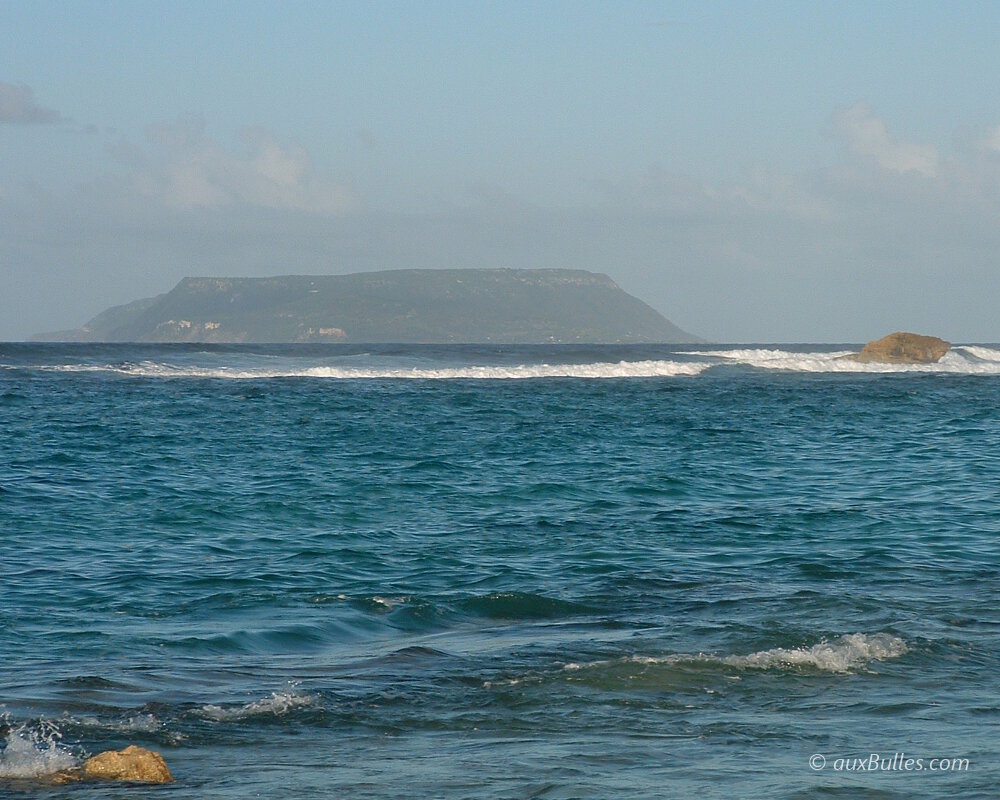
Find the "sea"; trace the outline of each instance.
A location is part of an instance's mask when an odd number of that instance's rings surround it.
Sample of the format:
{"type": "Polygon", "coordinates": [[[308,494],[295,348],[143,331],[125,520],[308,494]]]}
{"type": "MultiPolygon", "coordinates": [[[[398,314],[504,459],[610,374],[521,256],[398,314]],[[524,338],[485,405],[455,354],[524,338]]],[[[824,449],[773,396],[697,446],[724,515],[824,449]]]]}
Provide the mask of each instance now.
{"type": "Polygon", "coordinates": [[[996,798],[1000,791],[1000,344],[956,345],[937,365],[865,365],[840,358],[850,345],[441,346],[0,344],[0,798],[443,798],[878,798],[996,798]],[[176,780],[167,786],[52,781],[93,754],[133,744],[161,752],[176,780]]]}

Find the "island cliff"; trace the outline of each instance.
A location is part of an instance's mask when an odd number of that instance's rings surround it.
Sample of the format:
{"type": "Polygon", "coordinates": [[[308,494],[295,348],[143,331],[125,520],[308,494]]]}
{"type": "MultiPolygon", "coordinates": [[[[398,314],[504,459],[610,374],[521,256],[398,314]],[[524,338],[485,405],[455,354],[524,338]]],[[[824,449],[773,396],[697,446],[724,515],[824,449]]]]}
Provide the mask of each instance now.
{"type": "Polygon", "coordinates": [[[170,292],[106,310],[80,329],[35,335],[39,341],[260,343],[314,342],[417,343],[587,343],[690,342],[699,340],[679,329],[648,305],[621,290],[608,276],[580,270],[490,270],[401,270],[333,276],[285,276],[266,278],[185,278],[170,292]]]}

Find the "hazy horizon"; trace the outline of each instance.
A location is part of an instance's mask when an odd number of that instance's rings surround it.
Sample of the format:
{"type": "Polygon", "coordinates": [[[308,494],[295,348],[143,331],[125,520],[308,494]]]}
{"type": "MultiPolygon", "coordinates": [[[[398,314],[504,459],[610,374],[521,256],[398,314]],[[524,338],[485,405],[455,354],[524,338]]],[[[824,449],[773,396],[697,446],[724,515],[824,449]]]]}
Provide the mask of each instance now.
{"type": "Polygon", "coordinates": [[[793,3],[308,3],[0,3],[0,149],[0,340],[20,340],[44,331],[75,328],[109,307],[166,292],[187,275],[246,277],[420,268],[567,268],[602,272],[685,331],[714,342],[862,342],[900,329],[962,342],[1000,341],[994,306],[1000,291],[1000,88],[990,79],[1000,65],[1000,7],[988,3],[880,5],[850,2],[824,7],[793,3]]]}
{"type": "MultiPolygon", "coordinates": [[[[691,336],[699,342],[663,342],[663,344],[673,344],[679,347],[688,347],[700,344],[716,347],[729,345],[746,346],[760,345],[765,346],[792,345],[819,345],[823,346],[846,345],[862,345],[871,340],[858,340],[854,341],[848,340],[815,342],[805,341],[724,341],[705,338],[694,332],[680,330],[683,334],[691,336]]],[[[169,294],[173,289],[178,288],[184,281],[192,279],[199,280],[226,279],[234,276],[184,276],[171,290],[146,297],[137,298],[124,304],[103,309],[101,313],[124,307],[145,300],[152,300],[169,294]]],[[[83,326],[78,326],[77,328],[57,329],[50,331],[37,331],[33,333],[32,337],[56,333],[71,333],[83,326]]],[[[323,277],[316,275],[295,276],[289,275],[259,276],[259,280],[293,277],[323,277]]],[[[997,344],[987,340],[951,342],[949,344],[997,344]]],[[[56,344],[60,340],[39,338],[37,343],[45,343],[56,344]]],[[[256,344],[268,344],[254,340],[245,343],[248,347],[252,347],[256,344]]],[[[878,334],[875,338],[879,338],[890,333],[895,333],[900,331],[887,331],[882,334],[878,334]]],[[[621,347],[625,345],[608,342],[609,346],[621,347]]],[[[377,274],[377,271],[357,274],[377,274]]],[[[479,340],[475,342],[468,342],[468,344],[475,346],[479,340]]],[[[538,342],[539,345],[548,345],[548,342],[538,342]]],[[[643,343],[638,346],[645,346],[652,343],[643,343]]],[[[914,331],[905,331],[909,333],[917,333],[914,331]]],[[[15,342],[24,340],[7,340],[15,342]]],[[[645,302],[640,296],[639,301],[645,302]]],[[[341,273],[346,276],[351,273],[341,273]]],[[[225,345],[230,347],[232,342],[225,345]]],[[[353,346],[351,342],[346,346],[353,346]]],[[[112,343],[123,344],[117,341],[112,343]]],[[[94,321],[92,318],[86,322],[94,321]]],[[[667,321],[673,323],[668,317],[667,321]]],[[[180,344],[185,343],[179,340],[180,344]]],[[[72,342],[76,340],[66,340],[72,342]]],[[[588,344],[582,342],[578,344],[588,344]]],[[[601,344],[596,342],[591,344],[601,344]]],[[[356,344],[361,342],[352,342],[356,344]]]]}

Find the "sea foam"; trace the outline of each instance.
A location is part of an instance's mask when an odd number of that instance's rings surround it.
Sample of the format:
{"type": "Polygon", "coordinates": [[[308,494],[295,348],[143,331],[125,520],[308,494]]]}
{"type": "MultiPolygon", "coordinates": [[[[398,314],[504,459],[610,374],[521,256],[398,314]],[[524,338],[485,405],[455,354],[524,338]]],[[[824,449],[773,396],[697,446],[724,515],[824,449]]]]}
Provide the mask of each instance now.
{"type": "Polygon", "coordinates": [[[708,349],[686,351],[683,355],[704,358],[718,359],[717,363],[748,366],[761,369],[816,373],[939,373],[962,374],[1000,374],[1000,351],[980,346],[955,346],[936,363],[922,364],[896,364],[877,362],[860,362],[844,357],[853,353],[849,350],[801,352],[780,349],[754,348],[712,350],[708,349]]]}
{"type": "Polygon", "coordinates": [[[970,345],[965,345],[954,349],[961,352],[975,360],[988,363],[1000,363],[1000,350],[980,346],[970,345]]]}
{"type": "Polygon", "coordinates": [[[274,692],[268,697],[242,705],[224,707],[211,704],[200,707],[200,716],[216,722],[228,722],[263,716],[282,716],[294,710],[314,705],[319,699],[318,695],[302,693],[293,688],[280,692],[274,692]]]}
{"type": "Polygon", "coordinates": [[[833,673],[844,673],[867,669],[871,663],[899,657],[908,652],[908,647],[901,637],[885,633],[866,634],[856,633],[841,636],[833,640],[824,640],[809,647],[775,648],[744,654],[721,655],[700,653],[696,655],[686,654],[671,654],[662,656],[632,655],[617,659],[607,659],[585,663],[569,662],[562,667],[563,671],[574,672],[590,669],[635,664],[646,666],[655,665],[713,664],[740,669],[769,670],[796,669],[804,668],[833,673]]]}
{"type": "Polygon", "coordinates": [[[43,371],[69,373],[102,373],[138,378],[187,378],[241,380],[304,378],[327,380],[494,380],[499,381],[560,378],[589,379],[695,377],[715,367],[740,366],[764,370],[813,373],[911,373],[1000,375],[1000,350],[978,345],[956,345],[936,363],[918,364],[863,363],[844,357],[852,353],[848,350],[822,351],[800,351],[777,348],[705,348],[677,352],[678,358],[608,361],[580,363],[460,364],[379,358],[348,364],[302,358],[268,358],[255,363],[199,364],[172,363],[158,360],[126,361],[107,363],[40,365],[34,368],[43,371]]]}
{"type": "Polygon", "coordinates": [[[681,362],[669,360],[645,360],[572,364],[471,365],[448,367],[413,366],[405,367],[388,367],[290,366],[286,368],[263,367],[255,368],[182,366],[150,361],[125,364],[90,365],[62,365],[38,367],[44,371],[113,373],[131,377],[174,378],[210,378],[244,380],[284,378],[311,378],[341,380],[395,379],[400,380],[507,380],[551,378],[627,378],[693,376],[699,374],[712,365],[702,362],[681,362]]]}
{"type": "Polygon", "coordinates": [[[842,636],[832,641],[823,641],[809,647],[791,648],[775,648],[747,654],[724,657],[721,662],[730,666],[761,669],[796,667],[805,667],[827,672],[844,673],[857,669],[866,668],[870,663],[898,657],[909,651],[904,640],[899,637],[884,633],[871,634],[855,633],[842,636]]]}

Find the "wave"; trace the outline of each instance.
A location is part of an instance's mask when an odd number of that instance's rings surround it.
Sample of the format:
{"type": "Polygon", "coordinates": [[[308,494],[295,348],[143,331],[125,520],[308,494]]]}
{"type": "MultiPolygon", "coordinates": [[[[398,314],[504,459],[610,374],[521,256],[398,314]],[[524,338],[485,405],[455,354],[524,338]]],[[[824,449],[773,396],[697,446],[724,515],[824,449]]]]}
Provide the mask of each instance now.
{"type": "Polygon", "coordinates": [[[991,363],[1000,363],[1000,350],[989,348],[983,346],[965,345],[955,348],[973,359],[984,362],[991,363]]]}
{"type": "Polygon", "coordinates": [[[91,728],[104,731],[127,733],[134,732],[152,734],[162,733],[165,726],[154,714],[146,712],[123,717],[119,719],[103,720],[93,716],[75,717],[62,717],[63,722],[85,728],[91,728]]]}
{"type": "Polygon", "coordinates": [[[645,360],[575,364],[474,365],[447,367],[353,367],[319,366],[279,368],[269,367],[254,368],[182,366],[148,361],[134,363],[95,365],[80,364],[39,366],[42,371],[81,373],[110,373],[134,377],[161,378],[197,378],[242,380],[288,378],[311,378],[341,380],[393,379],[398,380],[506,380],[556,378],[626,378],[696,376],[712,365],[707,363],[664,360],[645,360]]]}
{"type": "Polygon", "coordinates": [[[162,745],[177,746],[187,740],[187,735],[174,729],[171,718],[162,719],[150,711],[141,711],[137,713],[133,710],[120,712],[117,716],[75,715],[65,712],[58,718],[60,728],[66,732],[68,736],[93,740],[95,737],[116,739],[123,738],[130,740],[137,739],[156,742],[162,745]]]}
{"type": "Polygon", "coordinates": [[[852,674],[858,672],[873,672],[872,664],[900,657],[910,650],[902,638],[886,633],[855,633],[803,647],[775,648],[743,654],[674,653],[663,655],[633,654],[587,661],[571,661],[549,670],[534,670],[524,673],[483,680],[483,688],[505,690],[517,686],[538,687],[564,682],[584,685],[604,691],[613,691],[626,687],[631,690],[672,688],[681,691],[694,689],[715,692],[718,688],[708,690],[704,684],[723,686],[749,672],[775,672],[852,674]]]}
{"type": "Polygon", "coordinates": [[[756,348],[716,350],[707,349],[686,351],[681,355],[693,357],[718,359],[716,363],[747,366],[761,369],[816,373],[939,373],[962,374],[1000,374],[1000,350],[978,346],[962,345],[953,347],[939,362],[928,364],[893,364],[873,362],[863,363],[843,358],[857,351],[849,350],[800,352],[780,349],[756,348]]]}
{"type": "Polygon", "coordinates": [[[261,356],[249,359],[241,355],[234,355],[235,362],[189,363],[152,360],[33,365],[27,368],[45,372],[106,374],[125,377],[162,379],[179,378],[238,380],[297,378],[325,380],[459,380],[604,379],[694,377],[714,368],[738,366],[764,370],[812,373],[876,374],[911,373],[1000,375],[1000,350],[980,345],[956,345],[936,364],[913,364],[862,363],[843,358],[853,350],[797,350],[778,348],[705,348],[672,352],[671,357],[577,363],[497,363],[459,364],[435,362],[422,357],[354,356],[338,359],[339,363],[296,357],[261,356]]]}
{"type": "Polygon", "coordinates": [[[457,599],[423,598],[411,595],[397,596],[361,596],[350,598],[343,594],[332,597],[316,597],[312,602],[349,602],[353,607],[370,615],[382,617],[395,615],[396,622],[405,614],[407,618],[430,627],[447,618],[467,619],[472,618],[513,621],[533,621],[565,618],[595,613],[595,609],[584,604],[530,592],[509,591],[475,595],[457,599]]]}
{"type": "Polygon", "coordinates": [[[299,709],[314,706],[321,701],[319,695],[299,692],[293,686],[281,692],[274,692],[268,697],[242,705],[222,706],[211,704],[200,707],[197,714],[206,719],[217,722],[228,722],[260,717],[280,717],[299,709]]]}
{"type": "Polygon", "coordinates": [[[558,619],[583,614],[592,613],[593,609],[581,604],[533,593],[519,592],[498,592],[487,595],[470,597],[457,604],[464,612],[489,619],[508,620],[537,620],[558,619]]]}
{"type": "Polygon", "coordinates": [[[844,635],[833,641],[822,641],[809,647],[789,648],[774,648],[742,655],[674,654],[663,656],[632,655],[617,659],[607,659],[583,664],[571,662],[564,665],[562,670],[573,672],[592,668],[626,664],[655,665],[713,664],[740,669],[766,670],[773,669],[808,668],[823,672],[844,673],[867,668],[871,663],[898,657],[908,652],[908,647],[902,638],[885,633],[867,634],[855,633],[844,635]]]}
{"type": "Polygon", "coordinates": [[[903,638],[884,633],[870,635],[856,633],[842,636],[833,642],[823,641],[807,648],[775,648],[740,656],[729,656],[721,659],[722,663],[739,668],[762,669],[806,667],[826,672],[845,673],[855,669],[867,668],[870,663],[900,657],[909,651],[903,638]]]}

